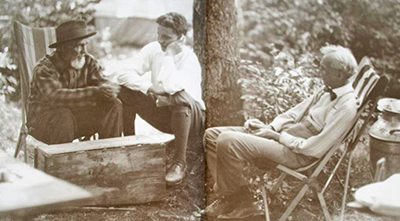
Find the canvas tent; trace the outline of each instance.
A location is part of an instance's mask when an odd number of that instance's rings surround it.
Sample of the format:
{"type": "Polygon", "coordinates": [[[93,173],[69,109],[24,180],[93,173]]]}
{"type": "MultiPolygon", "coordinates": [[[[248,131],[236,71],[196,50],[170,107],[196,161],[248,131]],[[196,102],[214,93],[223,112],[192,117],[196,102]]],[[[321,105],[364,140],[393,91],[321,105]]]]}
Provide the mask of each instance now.
{"type": "Polygon", "coordinates": [[[157,25],[155,21],[157,17],[168,12],[177,12],[186,17],[187,20],[191,25],[192,21],[192,0],[103,0],[98,4],[96,5],[95,22],[96,29],[100,32],[105,29],[109,30],[110,37],[109,40],[117,44],[129,44],[141,47],[150,42],[157,40],[157,25]]]}

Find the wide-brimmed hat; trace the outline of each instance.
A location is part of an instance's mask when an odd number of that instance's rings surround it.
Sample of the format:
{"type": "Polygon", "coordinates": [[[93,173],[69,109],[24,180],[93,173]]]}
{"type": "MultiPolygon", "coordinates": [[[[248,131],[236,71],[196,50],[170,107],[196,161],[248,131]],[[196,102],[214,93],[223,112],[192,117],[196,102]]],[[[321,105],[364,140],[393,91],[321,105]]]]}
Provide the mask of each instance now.
{"type": "Polygon", "coordinates": [[[96,34],[96,32],[87,33],[87,26],[85,21],[81,20],[73,20],[63,23],[56,28],[56,36],[57,42],[54,43],[49,46],[51,48],[56,48],[60,43],[69,41],[74,40],[82,39],[90,37],[96,34]]]}

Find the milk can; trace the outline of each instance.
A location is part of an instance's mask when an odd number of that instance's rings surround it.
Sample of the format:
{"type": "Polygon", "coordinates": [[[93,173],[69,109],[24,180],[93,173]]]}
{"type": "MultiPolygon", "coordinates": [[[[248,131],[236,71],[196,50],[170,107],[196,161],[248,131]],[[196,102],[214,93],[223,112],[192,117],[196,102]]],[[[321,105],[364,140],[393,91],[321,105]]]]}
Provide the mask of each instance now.
{"type": "Polygon", "coordinates": [[[381,158],[385,158],[385,174],[384,179],[395,173],[400,173],[400,100],[389,98],[384,98],[379,100],[378,105],[378,109],[382,112],[379,116],[377,121],[372,125],[369,132],[370,138],[370,160],[372,172],[374,175],[375,173],[376,162],[381,158]]]}

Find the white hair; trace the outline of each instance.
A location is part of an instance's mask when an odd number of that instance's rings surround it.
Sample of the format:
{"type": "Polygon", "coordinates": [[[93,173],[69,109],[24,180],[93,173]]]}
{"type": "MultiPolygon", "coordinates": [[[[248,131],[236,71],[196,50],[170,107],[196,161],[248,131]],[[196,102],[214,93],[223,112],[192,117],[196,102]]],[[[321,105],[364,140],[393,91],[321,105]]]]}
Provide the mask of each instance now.
{"type": "Polygon", "coordinates": [[[350,49],[340,46],[331,45],[323,47],[320,50],[323,55],[322,60],[328,59],[330,68],[341,72],[347,75],[347,78],[350,78],[356,72],[357,68],[357,62],[350,49]]]}

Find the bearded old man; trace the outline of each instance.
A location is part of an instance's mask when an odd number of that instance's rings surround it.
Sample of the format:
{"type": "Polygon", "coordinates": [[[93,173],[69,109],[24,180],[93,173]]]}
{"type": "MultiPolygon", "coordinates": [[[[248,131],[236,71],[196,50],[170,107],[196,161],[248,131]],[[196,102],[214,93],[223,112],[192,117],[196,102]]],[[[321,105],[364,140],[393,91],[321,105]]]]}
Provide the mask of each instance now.
{"type": "Polygon", "coordinates": [[[87,53],[85,48],[88,38],[96,34],[96,32],[87,33],[87,24],[81,20],[72,20],[59,25],[56,29],[56,37],[57,41],[48,47],[56,49],[53,53],[46,55],[38,62],[33,71],[33,80],[31,84],[31,91],[28,103],[27,125],[31,134],[37,139],[48,144],[54,144],[72,142],[75,138],[87,137],[97,133],[100,139],[121,136],[122,130],[122,105],[117,97],[119,86],[108,81],[104,76],[100,65],[92,56],[87,53]]]}

